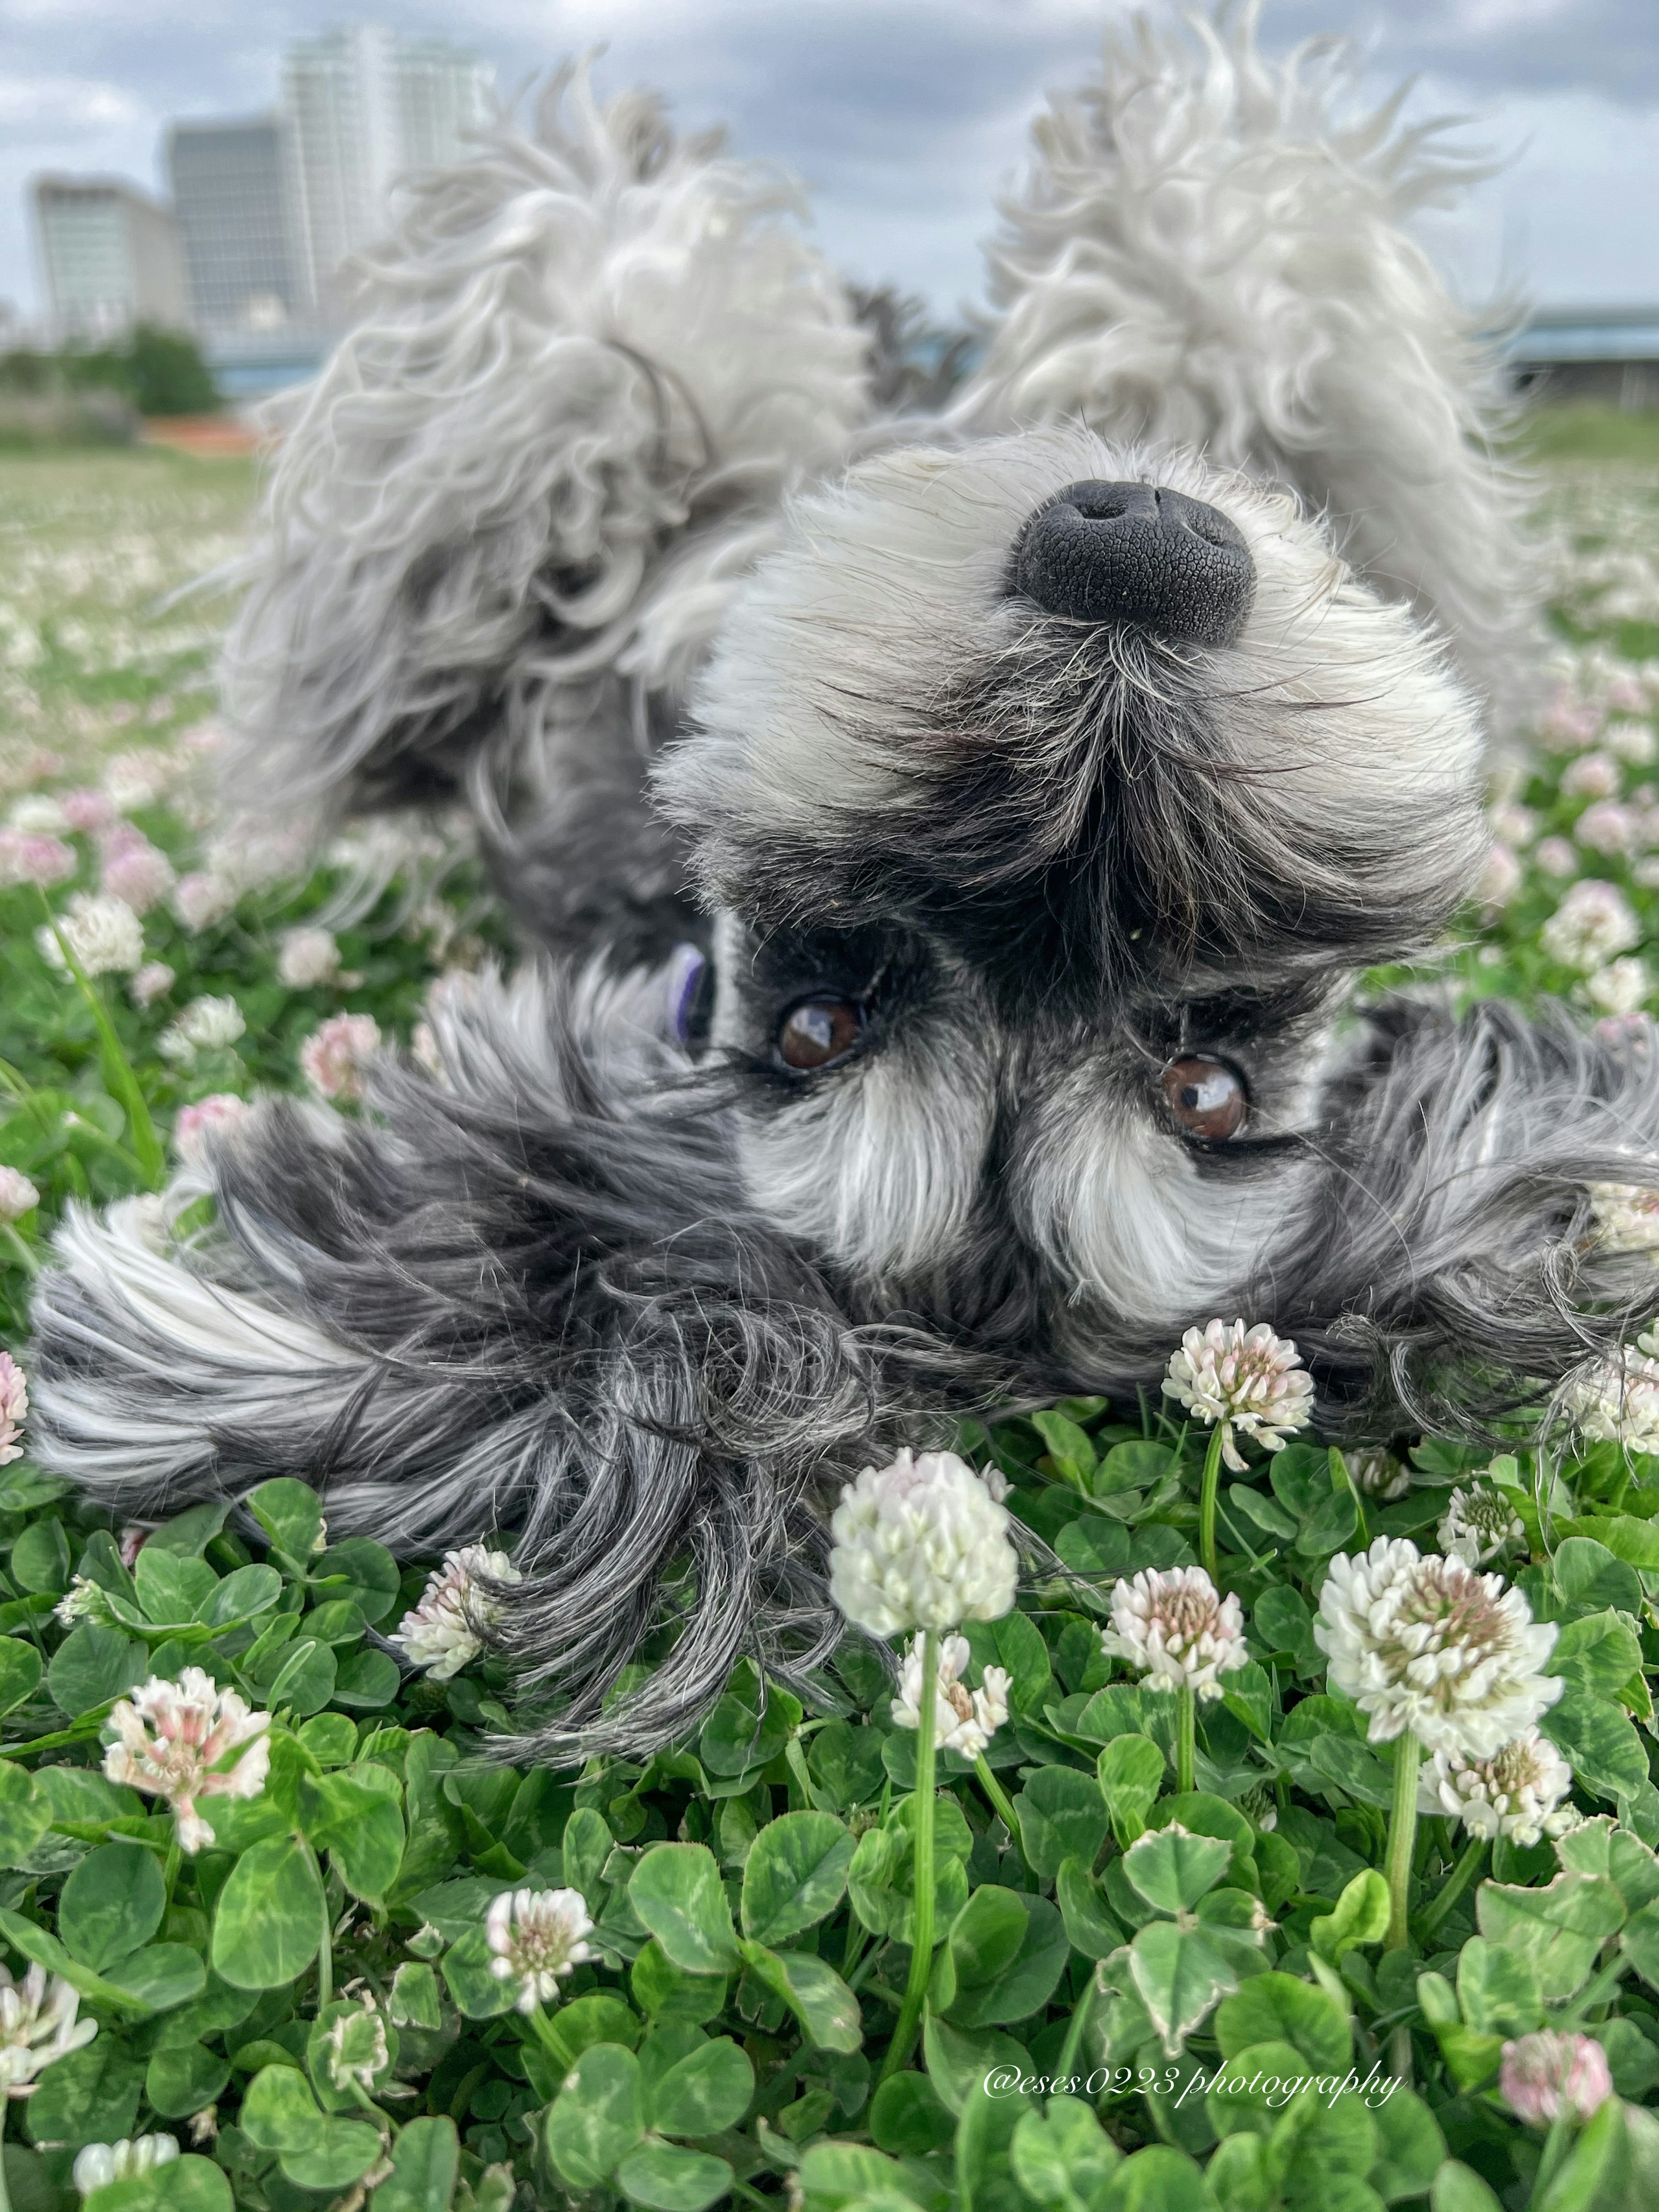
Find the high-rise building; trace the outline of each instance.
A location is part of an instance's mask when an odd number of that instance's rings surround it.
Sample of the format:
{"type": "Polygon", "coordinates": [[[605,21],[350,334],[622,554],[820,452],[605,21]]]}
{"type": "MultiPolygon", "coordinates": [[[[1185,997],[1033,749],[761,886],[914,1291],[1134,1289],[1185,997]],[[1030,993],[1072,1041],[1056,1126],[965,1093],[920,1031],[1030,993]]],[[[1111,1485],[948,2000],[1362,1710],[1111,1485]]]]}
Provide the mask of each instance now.
{"type": "Polygon", "coordinates": [[[309,307],[309,288],[298,246],[289,129],[283,118],[269,114],[248,118],[177,122],[167,139],[167,161],[195,324],[205,334],[278,328],[304,317],[309,307]]]}
{"type": "Polygon", "coordinates": [[[97,337],[116,334],[140,320],[176,328],[190,320],[177,230],[171,213],[131,185],[119,179],[42,174],[31,182],[39,251],[52,321],[64,334],[97,337]]]}
{"type": "Polygon", "coordinates": [[[282,104],[292,131],[299,241],[311,295],[325,315],[336,305],[336,279],[345,256],[371,242],[382,227],[386,187],[399,172],[460,158],[465,152],[465,132],[485,120],[491,76],[474,54],[432,40],[404,41],[382,25],[359,24],[297,43],[284,55],[282,104]]]}

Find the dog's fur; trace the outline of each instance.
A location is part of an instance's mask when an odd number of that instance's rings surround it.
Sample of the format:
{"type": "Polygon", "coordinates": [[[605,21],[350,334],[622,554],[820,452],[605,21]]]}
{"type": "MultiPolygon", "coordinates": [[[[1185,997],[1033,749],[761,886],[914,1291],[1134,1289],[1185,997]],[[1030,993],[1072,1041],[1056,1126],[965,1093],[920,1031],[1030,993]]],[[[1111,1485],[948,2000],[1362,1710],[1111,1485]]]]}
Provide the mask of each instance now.
{"type": "Polygon", "coordinates": [[[420,1553],[500,1526],[521,1532],[501,1638],[546,1704],[543,1748],[655,1742],[694,1717],[743,1650],[799,1668],[834,1636],[822,1578],[824,1498],[849,1468],[972,1405],[1155,1387],[1178,1331],[1215,1313],[1270,1320],[1308,1355],[1328,1433],[1490,1416],[1540,1398],[1656,1301],[1649,1265],[1597,1252],[1585,1186],[1642,1174],[1659,1140],[1656,1054],[1486,1006],[1460,1021],[1428,998],[1346,1012],[1356,969],[1431,945],[1480,872],[1482,742],[1509,714],[1533,615],[1514,486],[1482,445],[1501,403],[1465,325],[1400,223],[1460,173],[1391,112],[1345,123],[1340,70],[1317,52],[1270,68],[1237,25],[1109,40],[1100,81],[1052,107],[991,255],[1000,308],[980,368],[943,416],[877,418],[863,337],[832,275],[782,222],[777,180],[668,132],[649,101],[596,106],[580,76],[555,88],[530,138],[503,126],[476,161],[408,186],[396,235],[367,271],[363,313],[286,441],[228,676],[243,781],[330,811],[464,796],[540,958],[443,995],[441,1080],[389,1057],[362,1121],[274,1101],[219,1139],[209,1172],[217,1227],[181,1248],[142,1202],[70,1221],[36,1302],[35,1440],[43,1459],[137,1516],[299,1470],[325,1491],[330,1522],[420,1553]],[[1233,643],[1204,650],[1046,613],[1009,582],[1024,526],[1060,488],[1082,478],[1149,480],[1219,507],[1250,549],[1255,597],[1233,643]],[[1164,1109],[1160,1071],[1193,1051],[1225,1059],[1249,1084],[1250,1121],[1231,1143],[1194,1139],[1164,1109]],[[858,1048],[812,1077],[779,1060],[780,1019],[811,997],[863,1009],[858,1048]],[[708,1023],[671,1019],[691,945],[712,959],[708,1023]],[[641,1687],[612,1694],[665,1610],[679,1632],[641,1687]]]}

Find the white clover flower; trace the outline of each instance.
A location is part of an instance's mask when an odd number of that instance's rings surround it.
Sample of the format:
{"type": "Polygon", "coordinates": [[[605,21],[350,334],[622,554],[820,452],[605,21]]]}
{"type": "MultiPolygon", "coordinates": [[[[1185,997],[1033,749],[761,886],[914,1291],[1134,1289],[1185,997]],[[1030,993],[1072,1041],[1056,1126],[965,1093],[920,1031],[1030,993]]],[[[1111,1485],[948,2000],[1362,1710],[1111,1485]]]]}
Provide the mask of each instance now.
{"type": "Polygon", "coordinates": [[[1208,1425],[1221,1424],[1223,1459],[1233,1472],[1246,1472],[1246,1463],[1235,1447],[1238,1435],[1254,1436],[1267,1450],[1275,1451],[1312,1418],[1313,1386],[1291,1340],[1280,1340],[1265,1322],[1247,1328],[1241,1319],[1230,1326],[1215,1318],[1202,1331],[1190,1328],[1170,1360],[1162,1390],[1208,1425]]]}
{"type": "Polygon", "coordinates": [[[237,886],[216,873],[193,872],[181,878],[173,890],[172,909],[180,924],[194,935],[225,919],[234,909],[240,895],[237,886]]]}
{"type": "Polygon", "coordinates": [[[1346,1452],[1341,1455],[1352,1484],[1363,1495],[1385,1504],[1395,1502],[1407,1495],[1411,1486],[1411,1470],[1382,1447],[1368,1447],[1346,1452]]]}
{"type": "Polygon", "coordinates": [[[1538,833],[1539,823],[1536,812],[1522,804],[1513,800],[1504,802],[1494,808],[1490,820],[1494,836],[1514,850],[1523,849],[1532,844],[1538,833]]]}
{"type": "Polygon", "coordinates": [[[1496,841],[1490,848],[1477,893],[1478,899],[1484,905],[1497,908],[1507,905],[1522,884],[1523,872],[1515,853],[1505,844],[1496,841]]]}
{"type": "Polygon", "coordinates": [[[1611,1255],[1647,1252],[1659,1266],[1659,1184],[1593,1183],[1587,1187],[1595,1224],[1595,1241],[1601,1249],[1611,1255]]]}
{"type": "Polygon", "coordinates": [[[76,1573],[71,1578],[68,1590],[53,1608],[53,1617],[66,1628],[83,1619],[108,1624],[113,1618],[107,1603],[106,1594],[100,1585],[88,1577],[76,1573]]]}
{"type": "Polygon", "coordinates": [[[41,2070],[90,2042],[98,2032],[96,2021],[77,2019],[79,1996],[66,1980],[54,1976],[49,1983],[43,1967],[33,1964],[20,1984],[0,1963],[0,2089],[9,2098],[25,2097],[41,2070]]]}
{"type": "Polygon", "coordinates": [[[1212,1700],[1223,1695],[1219,1675],[1248,1663],[1242,1611],[1237,1595],[1220,1598],[1207,1572],[1197,1565],[1164,1571],[1146,1570],[1115,1583],[1110,1598],[1112,1625],[1101,1632],[1103,1648],[1109,1656],[1122,1658],[1148,1676],[1148,1687],[1169,1691],[1190,1689],[1200,1698],[1212,1700]]]}
{"type": "Polygon", "coordinates": [[[131,978],[128,987],[129,994],[136,1006],[143,1011],[170,990],[175,980],[175,970],[165,963],[155,961],[143,964],[131,978]]]}
{"type": "Polygon", "coordinates": [[[156,804],[173,779],[176,765],[168,754],[156,748],[128,751],[113,757],[106,763],[102,787],[118,812],[125,813],[156,804]]]}
{"type": "Polygon", "coordinates": [[[164,1058],[183,1066],[191,1065],[201,1052],[227,1049],[246,1034],[246,1020],[236,1000],[231,996],[198,996],[186,1006],[157,1039],[157,1049],[164,1058]]]}
{"type": "Polygon", "coordinates": [[[1559,963],[1586,973],[1604,966],[1613,956],[1626,951],[1640,941],[1642,932],[1636,916],[1617,885],[1589,878],[1574,884],[1540,932],[1540,943],[1549,957],[1559,963]]]}
{"type": "Polygon", "coordinates": [[[1328,1659],[1330,1682],[1368,1714],[1370,1741],[1389,1741],[1408,1729],[1431,1751],[1448,1750],[1467,1759],[1488,1759],[1538,1720],[1563,1692],[1564,1681],[1542,1673],[1559,1632],[1554,1625],[1534,1624],[1524,1595],[1495,1575],[1480,1575],[1459,1558],[1423,1557],[1409,1540],[1379,1537],[1366,1553],[1334,1557],[1322,1589],[1312,1634],[1328,1659]]]}
{"type": "Polygon", "coordinates": [[[1581,755],[1569,764],[1560,777],[1560,791],[1568,797],[1587,797],[1604,800],[1613,796],[1620,787],[1620,773],[1618,761],[1606,752],[1594,751],[1581,755]]]}
{"type": "Polygon", "coordinates": [[[526,2015],[557,1996],[559,1979],[595,1955],[585,1940],[594,1927],[581,1893],[572,1887],[540,1891],[526,1888],[499,1894],[489,1905],[486,1917],[486,1937],[491,1953],[490,1972],[498,1981],[518,1983],[515,2008],[526,2015]]]}
{"type": "Polygon", "coordinates": [[[1535,2126],[1547,2126],[1563,2115],[1581,2123],[1589,2118],[1614,2092],[1604,2046],[1590,2035],[1543,2030],[1503,2044],[1498,2085],[1504,2100],[1517,2117],[1535,2126]]]}
{"type": "MultiPolygon", "coordinates": [[[[989,1666],[984,1670],[981,1689],[970,1693],[961,1679],[972,1657],[967,1638],[952,1635],[943,1639],[939,1656],[933,1735],[935,1747],[950,1749],[970,1759],[982,1754],[998,1729],[1007,1721],[1011,1678],[1005,1669],[989,1666]]],[[[896,1726],[920,1730],[923,1669],[923,1639],[917,1636],[908,1645],[901,1668],[899,1695],[893,1700],[890,1715],[896,1726]]]]}
{"type": "Polygon", "coordinates": [[[375,1019],[370,1015],[342,1013],[325,1020],[301,1047],[300,1056],[302,1073],[313,1089],[325,1099],[355,1101],[362,1097],[365,1075],[371,1059],[381,1045],[381,1033],[375,1019]]]}
{"type": "Polygon", "coordinates": [[[301,989],[325,985],[336,980],[340,969],[340,949],[333,935],[325,928],[307,927],[290,929],[284,933],[278,961],[278,979],[289,989],[301,989]]]}
{"type": "Polygon", "coordinates": [[[1419,1811],[1461,1820],[1471,1835],[1489,1841],[1501,1836],[1523,1848],[1536,1844],[1544,1836],[1554,1839],[1579,1824],[1580,1815],[1565,1801],[1572,1785],[1572,1769],[1553,1744],[1531,1727],[1488,1759],[1469,1761],[1445,1750],[1437,1751],[1419,1773],[1419,1811]]]}
{"type": "Polygon", "coordinates": [[[1634,955],[1615,960],[1589,974],[1585,985],[1586,994],[1601,1012],[1615,1016],[1629,1015],[1642,1008],[1650,992],[1650,979],[1644,962],[1634,955]]]}
{"type": "Polygon", "coordinates": [[[1237,1802],[1240,1811],[1263,1833],[1274,1832],[1278,1824],[1278,1806],[1271,1784],[1264,1783],[1250,1786],[1237,1802]]]}
{"type": "Polygon", "coordinates": [[[1578,857],[1571,843],[1559,836],[1551,836],[1540,840],[1534,857],[1539,867],[1546,873],[1559,879],[1569,878],[1577,872],[1578,857]]]}
{"type": "Polygon", "coordinates": [[[447,1553],[441,1565],[430,1575],[419,1604],[405,1614],[386,1640],[401,1646],[410,1664],[428,1670],[435,1680],[449,1680],[484,1648],[477,1629],[500,1619],[500,1602],[481,1583],[514,1585],[524,1578],[507,1553],[473,1544],[447,1553]]]}
{"type": "Polygon", "coordinates": [[[1010,1516],[967,1462],[949,1451],[914,1455],[906,1448],[884,1468],[866,1468],[843,1492],[831,1521],[830,1590],[836,1604],[849,1621],[878,1637],[925,1629],[942,1632],[966,1620],[994,1620],[1008,1613],[1014,1602],[1018,1563],[1008,1533],[1010,1516]]]}
{"type": "Polygon", "coordinates": [[[1622,1346],[1613,1358],[1598,1363],[1571,1377],[1562,1391],[1562,1405],[1583,1437],[1621,1443],[1630,1449],[1659,1454],[1659,1358],[1650,1356],[1655,1339],[1650,1332],[1639,1336],[1635,1346],[1622,1346]]]}
{"type": "Polygon", "coordinates": [[[21,1456],[22,1448],[18,1440],[29,1411],[26,1374],[9,1352],[0,1351],[0,1466],[9,1464],[21,1456]]]}
{"type": "Polygon", "coordinates": [[[1483,1566],[1511,1542],[1524,1539],[1525,1530],[1510,1495],[1497,1486],[1478,1481],[1468,1487],[1455,1486],[1437,1528],[1437,1540],[1443,1553],[1462,1558],[1469,1567],[1483,1566]]]}
{"type": "Polygon", "coordinates": [[[0,1164],[0,1223],[11,1224],[39,1206],[40,1192],[28,1176],[15,1168],[0,1164]]]}
{"type": "Polygon", "coordinates": [[[213,1132],[232,1126],[248,1112],[247,1103],[235,1094],[212,1094],[181,1108],[176,1115],[172,1133],[174,1147],[181,1159],[196,1165],[205,1158],[210,1147],[213,1132]]]}
{"type": "Polygon", "coordinates": [[[24,795],[15,801],[9,812],[8,823],[10,828],[25,835],[38,836],[58,836],[71,825],[63,805],[58,799],[46,793],[35,793],[24,795]]]}
{"type": "Polygon", "coordinates": [[[72,2180],[82,2197],[114,2182],[139,2176],[178,2160],[181,2152],[177,2140],[168,2133],[155,2133],[110,2144],[88,2143],[76,2154],[72,2169],[72,2180]]]}
{"type": "Polygon", "coordinates": [[[131,974],[143,964],[144,950],[143,927],[138,916],[122,899],[100,894],[76,893],[70,897],[66,911],[58,917],[57,932],[45,925],[37,932],[36,942],[43,958],[52,966],[64,969],[67,966],[58,939],[58,932],[83,972],[90,977],[112,973],[131,974]]]}
{"type": "Polygon", "coordinates": [[[251,1711],[236,1692],[220,1689],[204,1669],[186,1667],[175,1681],[153,1676],[128,1699],[117,1700],[106,1723],[118,1737],[106,1750],[103,1770],[108,1779],[166,1800],[173,1815],[179,1847],[191,1856],[215,1840],[215,1831],[196,1808],[197,1797],[217,1795],[250,1800],[263,1791],[270,1765],[269,1712],[251,1711]],[[240,1757],[226,1766],[231,1753],[245,1745],[240,1757]]]}

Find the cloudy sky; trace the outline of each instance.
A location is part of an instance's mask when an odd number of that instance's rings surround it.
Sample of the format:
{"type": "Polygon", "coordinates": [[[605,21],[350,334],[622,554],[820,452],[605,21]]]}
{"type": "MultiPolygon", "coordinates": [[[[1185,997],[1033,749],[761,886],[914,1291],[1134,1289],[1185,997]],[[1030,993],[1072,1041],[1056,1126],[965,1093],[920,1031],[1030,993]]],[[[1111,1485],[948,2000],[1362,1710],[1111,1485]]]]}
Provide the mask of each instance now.
{"type": "MultiPolygon", "coordinates": [[[[0,0],[0,297],[31,313],[40,302],[23,190],[38,168],[115,172],[155,188],[161,132],[169,118],[251,112],[273,101],[282,49],[291,39],[364,14],[409,31],[465,38],[514,86],[566,54],[605,44],[601,82],[648,80],[666,93],[684,124],[729,123],[740,149],[787,161],[813,187],[820,237],[852,275],[897,279],[947,312],[979,294],[976,244],[995,184],[1018,168],[1027,125],[1045,89],[1085,74],[1104,21],[1126,11],[1119,0],[386,0],[374,8],[286,0],[0,0]]],[[[1265,40],[1273,48],[1334,29],[1360,40],[1376,88],[1414,74],[1413,112],[1470,114],[1474,135],[1510,165],[1435,242],[1467,295],[1516,283],[1544,302],[1659,300],[1659,8],[1654,0],[1265,0],[1265,40]]]]}

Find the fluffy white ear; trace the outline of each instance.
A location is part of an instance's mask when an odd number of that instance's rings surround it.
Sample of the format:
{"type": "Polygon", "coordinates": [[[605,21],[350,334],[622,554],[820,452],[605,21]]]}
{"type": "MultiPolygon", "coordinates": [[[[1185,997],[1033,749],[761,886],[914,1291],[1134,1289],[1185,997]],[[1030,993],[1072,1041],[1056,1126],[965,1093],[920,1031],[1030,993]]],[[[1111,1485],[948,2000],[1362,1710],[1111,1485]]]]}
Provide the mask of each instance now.
{"type": "Polygon", "coordinates": [[[583,71],[564,70],[541,100],[530,136],[501,120],[471,160],[404,183],[389,238],[362,262],[356,323],[300,406],[277,454],[245,605],[227,652],[226,701],[240,739],[232,782],[282,804],[365,804],[441,793],[482,757],[524,753],[594,710],[593,690],[621,667],[635,690],[676,686],[720,612],[746,526],[763,531],[791,483],[835,465],[865,412],[865,343],[835,271],[798,234],[796,188],[771,171],[723,155],[715,139],[675,140],[653,99],[632,93],[600,107],[583,71]]]}
{"type": "Polygon", "coordinates": [[[975,428],[994,429],[1079,416],[1101,434],[1203,447],[1216,460],[1280,477],[1329,519],[1340,548],[1382,591],[1410,599],[1444,626],[1474,683],[1504,716],[1504,680],[1533,605],[1529,566],[1516,525],[1526,493],[1492,450],[1508,411],[1494,352],[1403,226],[1418,210],[1451,203],[1483,166],[1444,148],[1445,124],[1401,127],[1399,95],[1370,113],[1358,107],[1352,50],[1322,40],[1271,64],[1256,50],[1255,3],[1157,29],[1143,16],[1106,40],[1100,77],[1077,92],[1055,96],[1035,125],[1034,160],[1020,187],[1001,202],[1002,228],[988,246],[994,296],[1004,313],[962,409],[975,428]]]}

